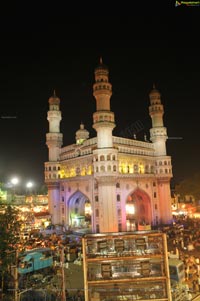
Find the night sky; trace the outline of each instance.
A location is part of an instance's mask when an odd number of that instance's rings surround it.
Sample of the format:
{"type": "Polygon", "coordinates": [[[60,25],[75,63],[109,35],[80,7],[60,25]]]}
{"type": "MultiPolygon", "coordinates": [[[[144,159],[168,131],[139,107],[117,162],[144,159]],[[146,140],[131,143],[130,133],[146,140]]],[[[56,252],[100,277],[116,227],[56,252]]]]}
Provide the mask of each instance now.
{"type": "Polygon", "coordinates": [[[110,72],[110,81],[113,87],[113,94],[111,100],[111,110],[115,113],[116,127],[113,134],[131,138],[131,130],[138,121],[142,126],[137,135],[138,139],[144,140],[144,133],[149,139],[149,130],[151,126],[151,120],[148,113],[149,95],[154,83],[161,94],[165,112],[164,117],[164,123],[168,131],[167,152],[172,157],[173,173],[174,177],[172,183],[176,183],[200,171],[200,111],[199,107],[200,97],[200,7],[176,7],[171,1],[160,7],[151,5],[150,0],[147,5],[143,2],[131,8],[131,3],[125,6],[107,7],[107,2],[98,2],[94,8],[78,2],[68,7],[56,4],[48,7],[36,6],[25,7],[18,3],[15,7],[2,9],[0,29],[1,50],[0,87],[1,91],[0,124],[1,141],[0,146],[0,181],[8,181],[15,175],[21,178],[21,184],[31,179],[37,185],[41,185],[44,180],[44,162],[48,160],[48,151],[46,145],[48,99],[53,94],[54,88],[61,101],[61,107],[62,115],[61,130],[64,136],[64,145],[75,143],[75,134],[82,121],[92,138],[95,134],[92,125],[92,115],[95,110],[95,100],[92,94],[92,86],[94,82],[94,69],[98,65],[100,56],[108,67],[110,72]]]}

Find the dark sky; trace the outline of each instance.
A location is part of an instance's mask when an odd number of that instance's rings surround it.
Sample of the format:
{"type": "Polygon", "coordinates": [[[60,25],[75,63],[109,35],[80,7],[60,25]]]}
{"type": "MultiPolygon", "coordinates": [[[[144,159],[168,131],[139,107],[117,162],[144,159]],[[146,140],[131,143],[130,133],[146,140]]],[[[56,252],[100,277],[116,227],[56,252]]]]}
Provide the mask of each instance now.
{"type": "Polygon", "coordinates": [[[135,122],[141,122],[143,129],[137,133],[142,140],[145,133],[148,138],[151,120],[148,114],[149,94],[154,82],[162,97],[162,101],[165,110],[164,121],[168,134],[167,150],[172,159],[174,177],[173,182],[177,182],[200,171],[200,111],[199,107],[200,97],[200,48],[199,44],[200,34],[200,7],[186,7],[182,5],[178,7],[171,1],[167,2],[159,1],[161,6],[152,6],[152,2],[138,4],[131,8],[131,3],[112,7],[108,7],[108,2],[101,2],[94,7],[87,5],[87,1],[83,3],[77,2],[67,8],[58,3],[47,7],[30,5],[26,8],[19,3],[14,7],[2,9],[0,29],[1,51],[0,86],[1,90],[0,125],[1,142],[0,147],[0,181],[7,181],[14,175],[19,176],[23,182],[31,179],[38,185],[43,183],[43,170],[44,162],[48,160],[47,148],[45,144],[45,136],[48,129],[47,115],[49,98],[53,93],[54,88],[61,101],[62,118],[61,129],[64,135],[64,145],[75,143],[75,133],[82,121],[90,133],[90,138],[95,135],[92,126],[92,115],[95,110],[95,101],[92,95],[92,85],[94,81],[94,70],[98,63],[101,55],[110,72],[110,81],[113,86],[113,95],[111,99],[111,108],[114,112],[117,125],[113,134],[130,137],[129,131],[135,122]]]}

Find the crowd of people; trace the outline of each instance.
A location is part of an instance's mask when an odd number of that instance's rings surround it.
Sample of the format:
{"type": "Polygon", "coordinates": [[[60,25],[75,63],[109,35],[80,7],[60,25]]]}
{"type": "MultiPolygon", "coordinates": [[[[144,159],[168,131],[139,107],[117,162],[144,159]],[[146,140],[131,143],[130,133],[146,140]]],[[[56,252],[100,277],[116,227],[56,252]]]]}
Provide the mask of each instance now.
{"type": "Polygon", "coordinates": [[[193,296],[200,293],[200,232],[200,219],[193,219],[186,217],[180,217],[176,218],[173,227],[172,227],[166,231],[167,235],[168,246],[169,256],[174,256],[184,262],[185,272],[185,278],[184,282],[185,288],[188,293],[188,300],[191,300],[193,296]]]}

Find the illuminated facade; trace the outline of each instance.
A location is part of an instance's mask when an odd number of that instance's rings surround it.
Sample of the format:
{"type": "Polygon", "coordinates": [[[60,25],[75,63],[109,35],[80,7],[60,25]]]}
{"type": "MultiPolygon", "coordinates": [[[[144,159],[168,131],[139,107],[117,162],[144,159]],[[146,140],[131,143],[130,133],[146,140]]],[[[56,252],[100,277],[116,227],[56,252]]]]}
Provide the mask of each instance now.
{"type": "Polygon", "coordinates": [[[112,95],[112,86],[109,80],[109,69],[101,62],[94,71],[95,79],[93,90],[93,95],[96,101],[96,110],[93,114],[93,127],[96,131],[97,136],[89,139],[89,133],[82,123],[76,134],[76,143],[63,147],[63,136],[60,130],[60,123],[62,118],[60,108],[60,100],[55,94],[49,98],[49,110],[47,116],[49,124],[49,131],[46,135],[46,141],[49,151],[48,162],[45,162],[45,181],[48,187],[49,209],[53,223],[67,225],[73,228],[86,228],[90,227],[93,233],[131,231],[149,228],[153,225],[169,224],[172,220],[170,186],[170,180],[172,176],[171,157],[166,154],[167,131],[163,123],[163,116],[164,112],[159,91],[154,87],[149,95],[150,99],[149,113],[152,121],[152,127],[150,131],[150,142],[113,136],[113,130],[115,126],[115,116],[110,107],[110,99],[112,95]]]}

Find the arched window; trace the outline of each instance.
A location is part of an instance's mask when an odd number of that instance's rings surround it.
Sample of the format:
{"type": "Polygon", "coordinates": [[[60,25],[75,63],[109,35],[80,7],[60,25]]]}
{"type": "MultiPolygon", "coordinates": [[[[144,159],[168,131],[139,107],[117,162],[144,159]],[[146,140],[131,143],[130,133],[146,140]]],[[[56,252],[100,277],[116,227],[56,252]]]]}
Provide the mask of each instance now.
{"type": "Polygon", "coordinates": [[[117,194],[117,199],[118,203],[120,200],[120,196],[121,195],[117,194]]]}
{"type": "Polygon", "coordinates": [[[97,209],[96,208],[95,213],[96,217],[99,217],[99,210],[97,209]]]}
{"type": "Polygon", "coordinates": [[[120,188],[120,183],[118,181],[116,184],[117,189],[118,188],[120,188]]]}
{"type": "Polygon", "coordinates": [[[105,172],[105,166],[101,166],[100,168],[101,172],[105,172]]]}
{"type": "Polygon", "coordinates": [[[107,168],[107,172],[108,170],[110,173],[111,169],[111,167],[110,164],[107,168]]]}

